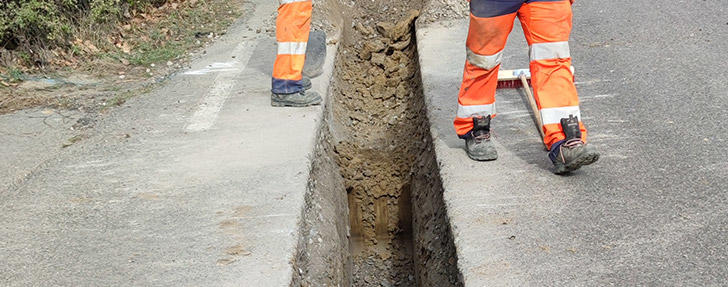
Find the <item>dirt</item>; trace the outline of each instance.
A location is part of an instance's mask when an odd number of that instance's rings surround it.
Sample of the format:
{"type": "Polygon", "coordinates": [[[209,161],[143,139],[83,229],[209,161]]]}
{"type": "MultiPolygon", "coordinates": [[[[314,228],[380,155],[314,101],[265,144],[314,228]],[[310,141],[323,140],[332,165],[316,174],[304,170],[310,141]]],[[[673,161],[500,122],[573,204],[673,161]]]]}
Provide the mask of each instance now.
{"type": "Polygon", "coordinates": [[[352,246],[351,254],[353,255],[352,286],[417,286],[415,264],[413,254],[413,244],[411,234],[400,234],[388,240],[388,244],[367,245],[358,238],[353,237],[351,242],[352,246]]]}
{"type": "MultiPolygon", "coordinates": [[[[449,227],[440,192],[435,186],[415,181],[421,159],[430,141],[422,93],[414,26],[414,22],[420,15],[418,3],[399,1],[363,1],[355,3],[341,4],[347,12],[342,41],[336,60],[334,80],[330,94],[330,124],[336,162],[345,187],[348,200],[350,234],[351,286],[457,286],[459,282],[454,246],[450,240],[449,227]],[[413,227],[413,221],[438,224],[436,229],[413,227]],[[421,213],[413,215],[413,201],[426,207],[414,209],[421,213]],[[423,189],[412,189],[415,184],[423,189]],[[436,245],[440,250],[431,250],[436,245]]],[[[436,170],[436,166],[428,165],[429,170],[436,170]]],[[[428,176],[423,179],[432,181],[428,176]]]]}
{"type": "Polygon", "coordinates": [[[356,248],[352,248],[352,286],[415,286],[414,260],[411,245],[411,211],[409,191],[410,170],[422,143],[423,132],[415,129],[411,126],[413,122],[421,121],[422,105],[416,106],[413,98],[418,96],[419,85],[414,38],[414,21],[419,14],[419,10],[410,10],[413,5],[395,1],[379,2],[367,2],[355,8],[367,12],[352,19],[351,28],[346,32],[342,48],[336,60],[335,84],[331,96],[335,104],[332,109],[337,126],[335,149],[337,161],[347,189],[352,240],[356,248]]]}
{"type": "Polygon", "coordinates": [[[293,262],[293,280],[290,286],[350,286],[351,270],[351,257],[349,251],[349,227],[346,219],[348,214],[347,201],[343,180],[335,163],[328,119],[324,119],[318,133],[307,191],[305,195],[305,206],[301,216],[299,241],[297,245],[297,252],[293,262]]]}
{"type": "Polygon", "coordinates": [[[343,5],[337,0],[313,0],[312,29],[313,30],[320,30],[325,32],[328,37],[333,39],[337,38],[336,34],[343,28],[344,16],[342,7],[343,5]]]}
{"type": "Polygon", "coordinates": [[[407,188],[409,168],[419,147],[417,136],[409,124],[417,119],[421,107],[413,107],[411,98],[416,96],[418,82],[412,79],[418,74],[413,43],[412,25],[418,11],[412,10],[405,13],[394,13],[396,18],[406,13],[406,16],[395,21],[374,21],[370,18],[363,17],[355,20],[353,29],[346,34],[348,38],[338,56],[335,78],[337,82],[332,91],[333,99],[337,104],[332,107],[339,137],[335,149],[350,199],[353,234],[361,236],[366,244],[376,244],[379,238],[384,238],[384,243],[395,234],[408,231],[409,222],[399,222],[399,214],[406,211],[398,209],[400,197],[407,188]]]}
{"type": "Polygon", "coordinates": [[[466,19],[469,15],[469,2],[462,0],[427,0],[419,21],[421,23],[429,23],[437,21],[462,19],[466,19]]]}
{"type": "MultiPolygon", "coordinates": [[[[425,137],[424,148],[415,162],[412,174],[413,240],[415,247],[414,259],[419,271],[416,275],[418,282],[423,282],[420,286],[463,286],[460,272],[457,265],[458,261],[454,241],[445,203],[443,198],[444,190],[442,184],[438,162],[435,155],[432,138],[425,137]]],[[[422,123],[421,129],[429,129],[429,123],[422,123]]]]}
{"type": "Polygon", "coordinates": [[[192,1],[181,2],[169,1],[162,6],[138,13],[121,23],[96,29],[79,29],[72,39],[67,39],[71,48],[38,49],[39,59],[32,66],[22,59],[25,51],[10,51],[0,47],[0,114],[41,106],[63,110],[78,110],[94,118],[101,112],[124,103],[128,98],[144,93],[166,79],[173,73],[187,66],[190,53],[204,47],[208,43],[226,33],[227,26],[249,7],[243,0],[226,1],[213,0],[204,2],[192,1]],[[181,17],[184,21],[175,20],[181,17]]]}

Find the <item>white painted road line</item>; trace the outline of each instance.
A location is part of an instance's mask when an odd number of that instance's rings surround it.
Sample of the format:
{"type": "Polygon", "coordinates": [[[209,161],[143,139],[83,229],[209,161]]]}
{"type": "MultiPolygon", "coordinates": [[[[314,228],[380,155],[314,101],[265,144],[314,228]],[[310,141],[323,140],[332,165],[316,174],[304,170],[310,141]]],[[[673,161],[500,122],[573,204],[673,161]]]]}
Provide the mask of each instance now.
{"type": "Polygon", "coordinates": [[[238,62],[232,61],[234,62],[213,63],[204,68],[196,70],[191,70],[183,73],[183,75],[204,75],[209,73],[222,72],[226,72],[237,71],[241,69],[235,68],[235,64],[238,62]]]}
{"type": "Polygon", "coordinates": [[[208,93],[202,100],[198,108],[191,118],[186,128],[189,131],[203,131],[211,128],[214,124],[222,107],[227,99],[232,93],[236,83],[235,78],[239,76],[245,68],[255,48],[255,42],[242,42],[233,50],[232,54],[242,61],[234,61],[230,63],[219,63],[215,66],[225,66],[216,77],[208,93]]]}

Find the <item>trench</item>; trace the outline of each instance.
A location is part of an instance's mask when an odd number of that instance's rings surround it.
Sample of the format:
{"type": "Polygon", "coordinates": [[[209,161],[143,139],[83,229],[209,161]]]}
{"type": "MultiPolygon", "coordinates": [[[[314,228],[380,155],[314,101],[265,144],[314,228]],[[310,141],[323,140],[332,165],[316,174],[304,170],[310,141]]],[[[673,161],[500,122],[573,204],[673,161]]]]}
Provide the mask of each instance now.
{"type": "Polygon", "coordinates": [[[442,195],[443,191],[433,147],[424,103],[414,28],[421,4],[416,1],[361,1],[347,6],[347,20],[335,60],[334,72],[324,109],[324,118],[319,129],[304,210],[301,219],[299,243],[295,259],[292,286],[462,286],[452,236],[442,195]]]}

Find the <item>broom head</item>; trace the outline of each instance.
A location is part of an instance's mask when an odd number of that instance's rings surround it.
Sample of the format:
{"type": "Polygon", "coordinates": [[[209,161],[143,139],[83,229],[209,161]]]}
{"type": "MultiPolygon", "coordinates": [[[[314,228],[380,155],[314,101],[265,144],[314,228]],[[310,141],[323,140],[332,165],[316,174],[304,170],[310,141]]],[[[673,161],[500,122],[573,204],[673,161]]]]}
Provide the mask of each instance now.
{"type": "MultiPolygon", "coordinates": [[[[523,87],[523,83],[520,78],[520,74],[524,74],[527,80],[529,86],[531,86],[531,75],[529,69],[518,69],[514,70],[499,70],[498,74],[498,78],[497,89],[515,89],[523,87]]],[[[575,75],[575,70],[572,65],[570,68],[572,75],[575,75]]]]}
{"type": "Polygon", "coordinates": [[[522,88],[523,84],[520,78],[519,78],[521,74],[524,74],[530,86],[530,81],[531,75],[529,69],[519,69],[517,70],[499,70],[498,74],[498,78],[497,89],[511,89],[522,88]]]}

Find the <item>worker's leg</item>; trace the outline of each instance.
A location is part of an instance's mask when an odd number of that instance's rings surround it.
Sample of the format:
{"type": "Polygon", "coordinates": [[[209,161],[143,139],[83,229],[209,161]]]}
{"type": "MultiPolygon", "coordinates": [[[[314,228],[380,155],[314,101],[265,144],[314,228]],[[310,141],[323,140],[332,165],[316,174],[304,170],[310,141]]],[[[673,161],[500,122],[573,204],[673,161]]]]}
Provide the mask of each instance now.
{"type": "Polygon", "coordinates": [[[512,29],[516,13],[524,0],[470,0],[470,24],[466,46],[467,50],[467,59],[465,65],[462,82],[458,97],[458,109],[454,124],[456,132],[461,138],[467,138],[473,129],[473,117],[485,117],[496,114],[494,108],[498,69],[501,63],[502,51],[505,46],[508,35],[512,29]]]}
{"type": "Polygon", "coordinates": [[[530,48],[530,66],[535,97],[541,115],[544,134],[544,142],[549,149],[549,157],[554,165],[554,172],[558,174],[564,174],[596,162],[599,157],[599,153],[585,143],[587,133],[581,118],[578,96],[573,80],[573,75],[570,69],[571,61],[569,46],[568,42],[572,26],[572,16],[570,0],[529,0],[521,8],[518,13],[530,48]]]}
{"type": "Polygon", "coordinates": [[[305,59],[306,48],[309,35],[312,9],[312,4],[311,0],[279,0],[280,4],[276,24],[277,54],[273,70],[272,89],[273,94],[290,94],[297,93],[303,90],[302,79],[302,72],[305,59]]]}
{"type": "Polygon", "coordinates": [[[535,98],[541,114],[544,134],[544,142],[549,149],[554,143],[564,140],[565,136],[560,122],[562,118],[567,118],[571,115],[578,117],[581,133],[581,137],[585,142],[587,134],[581,119],[578,96],[573,80],[573,75],[570,69],[571,61],[569,46],[569,39],[572,26],[572,12],[569,0],[529,0],[518,12],[523,29],[530,48],[530,67],[535,98]]]}

